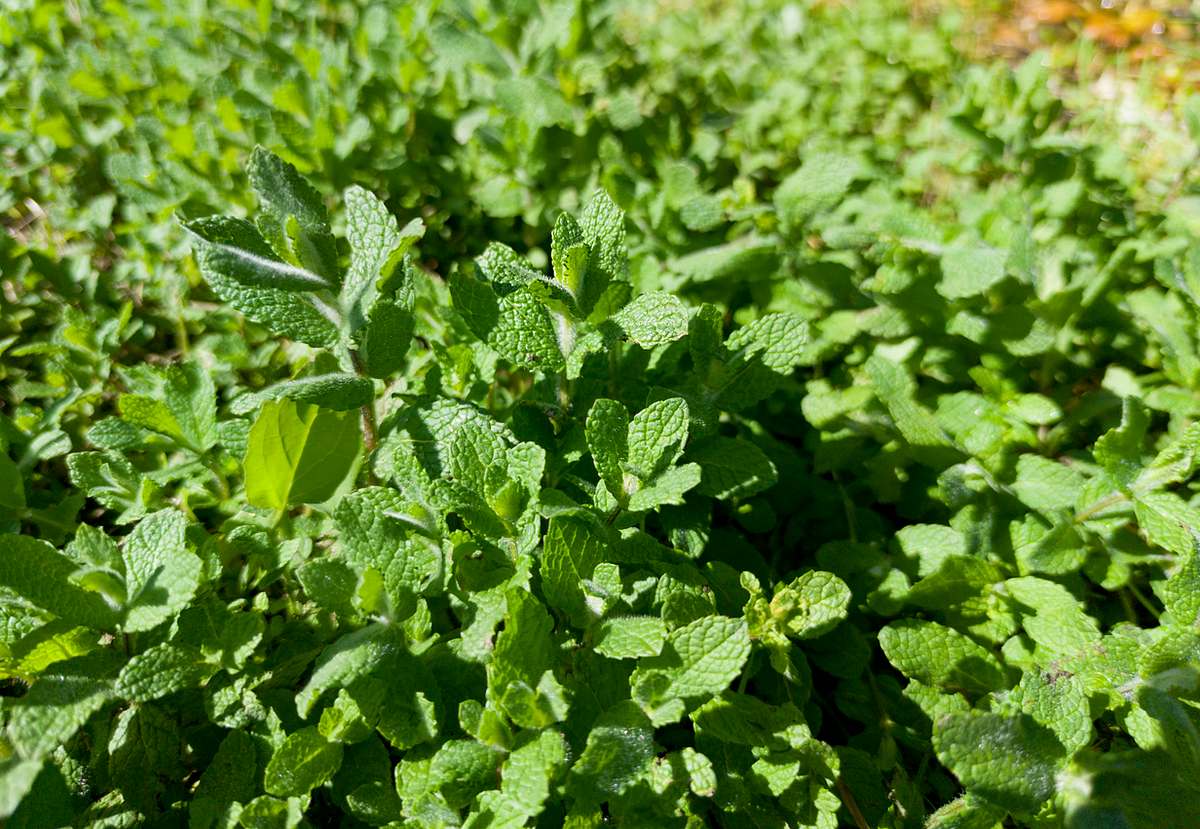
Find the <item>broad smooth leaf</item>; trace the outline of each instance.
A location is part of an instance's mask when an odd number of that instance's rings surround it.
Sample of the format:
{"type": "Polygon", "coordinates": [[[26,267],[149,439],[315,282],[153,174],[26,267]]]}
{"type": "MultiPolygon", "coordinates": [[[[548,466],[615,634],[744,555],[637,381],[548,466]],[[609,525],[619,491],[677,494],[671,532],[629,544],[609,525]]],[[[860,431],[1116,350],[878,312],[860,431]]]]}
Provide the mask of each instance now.
{"type": "Polygon", "coordinates": [[[251,505],[281,511],[294,504],[321,502],[331,497],[360,458],[361,436],[357,411],[338,412],[286,399],[265,402],[250,431],[244,464],[246,479],[246,498],[251,505]]]}

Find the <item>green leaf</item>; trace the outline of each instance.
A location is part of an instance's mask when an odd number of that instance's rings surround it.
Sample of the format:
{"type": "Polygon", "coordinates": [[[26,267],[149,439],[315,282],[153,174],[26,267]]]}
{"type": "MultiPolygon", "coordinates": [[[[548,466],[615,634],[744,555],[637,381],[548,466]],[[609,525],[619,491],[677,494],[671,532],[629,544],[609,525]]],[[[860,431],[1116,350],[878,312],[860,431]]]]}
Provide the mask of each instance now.
{"type": "Polygon", "coordinates": [[[415,219],[401,229],[382,201],[361,187],[353,186],[345,191],[344,200],[347,217],[347,236],[351,247],[350,263],[341,290],[341,303],[349,317],[354,330],[364,325],[378,302],[381,285],[386,285],[397,265],[414,243],[424,235],[425,228],[420,219],[415,219]]]}
{"type": "Polygon", "coordinates": [[[598,626],[595,641],[595,650],[607,657],[615,659],[626,659],[655,656],[660,655],[667,636],[666,626],[660,618],[649,616],[625,616],[606,619],[598,626]]]}
{"type": "Polygon", "coordinates": [[[365,487],[347,495],[339,503],[334,513],[341,549],[351,564],[360,572],[374,567],[384,578],[386,588],[393,601],[399,603],[432,587],[442,572],[443,560],[440,549],[426,537],[440,532],[423,506],[406,501],[397,491],[381,487],[365,487]]]}
{"type": "Polygon", "coordinates": [[[1070,656],[1099,641],[1101,636],[1097,622],[1084,612],[1080,602],[1061,585],[1039,577],[1024,577],[1005,580],[1003,590],[1020,606],[1033,610],[1034,614],[1023,619],[1023,627],[1047,657],[1070,656]]]}
{"type": "Polygon", "coordinates": [[[798,227],[811,217],[832,207],[847,193],[852,183],[860,174],[860,166],[855,159],[836,153],[816,153],[806,157],[800,167],[782,181],[775,192],[774,201],[784,227],[798,227]]]}
{"type": "Polygon", "coordinates": [[[77,452],[66,457],[71,483],[107,509],[121,511],[113,520],[119,524],[130,523],[143,517],[149,503],[153,501],[157,489],[151,481],[140,474],[134,466],[121,454],[114,452],[77,452]]]}
{"type": "Polygon", "coordinates": [[[248,178],[259,199],[258,227],[279,255],[295,259],[298,264],[320,275],[330,282],[336,281],[338,274],[336,246],[330,230],[327,212],[320,196],[292,165],[260,146],[256,146],[251,152],[247,165],[248,178]]]}
{"type": "Polygon", "coordinates": [[[314,725],[289,734],[273,754],[265,768],[263,786],[268,793],[280,797],[303,796],[332,777],[341,765],[343,754],[343,745],[336,743],[331,743],[321,736],[314,725]]]}
{"type": "Polygon", "coordinates": [[[542,813],[545,804],[552,794],[552,785],[559,776],[568,758],[568,747],[562,735],[555,730],[546,729],[539,732],[523,734],[518,745],[509,753],[501,770],[501,803],[496,810],[500,820],[525,821],[533,819],[542,813]]]}
{"type": "Polygon", "coordinates": [[[1138,523],[1150,542],[1181,556],[1188,556],[1193,552],[1197,538],[1200,534],[1200,511],[1186,502],[1179,496],[1171,492],[1157,491],[1136,494],[1134,498],[1134,512],[1138,523]]]}
{"type": "Polygon", "coordinates": [[[295,698],[298,713],[303,718],[307,718],[323,695],[335,688],[348,686],[356,679],[372,671],[386,659],[403,649],[403,636],[397,628],[379,624],[373,624],[340,638],[325,649],[317,660],[309,680],[295,698]]]}
{"type": "Polygon", "coordinates": [[[934,725],[933,743],[939,760],[952,771],[970,793],[1018,815],[1032,815],[1055,793],[1055,776],[1065,757],[1064,749],[1052,732],[1027,715],[1007,716],[977,711],[946,715],[934,725]]]}
{"type": "Polygon", "coordinates": [[[925,684],[947,689],[981,693],[1002,688],[1006,683],[1000,662],[986,649],[958,631],[935,622],[912,619],[903,619],[884,626],[878,634],[879,643],[886,657],[904,675],[925,684]]]}
{"type": "Polygon", "coordinates": [[[629,415],[624,406],[616,401],[600,397],[593,404],[588,414],[585,429],[587,443],[597,472],[611,495],[620,500],[626,499],[624,464],[628,454],[629,415]]]}
{"type": "Polygon", "coordinates": [[[699,704],[724,690],[740,673],[750,652],[750,637],[744,621],[721,616],[705,616],[671,632],[660,654],[641,659],[630,681],[634,697],[657,725],[674,721],[684,714],[684,706],[699,704]]]}
{"type": "Polygon", "coordinates": [[[938,292],[949,299],[961,299],[982,294],[1005,277],[1005,264],[1007,256],[1005,252],[980,243],[956,242],[943,253],[941,258],[942,278],[938,286],[938,292]]]}
{"type": "Polygon", "coordinates": [[[533,131],[555,125],[570,126],[575,113],[562,95],[557,86],[539,78],[527,77],[513,77],[500,82],[496,87],[497,102],[503,111],[518,119],[533,131]]]}
{"type": "Polygon", "coordinates": [[[686,459],[699,464],[702,474],[701,483],[697,489],[697,493],[723,500],[749,497],[773,486],[778,481],[775,465],[757,445],[741,439],[715,436],[689,446],[686,459]]]}
{"type": "Polygon", "coordinates": [[[566,516],[557,516],[550,519],[545,534],[539,568],[547,603],[565,613],[575,627],[586,628],[595,619],[598,609],[590,606],[584,582],[591,577],[596,566],[606,559],[607,546],[601,531],[589,522],[566,516]]]}
{"type": "Polygon", "coordinates": [[[1144,492],[1186,480],[1195,472],[1200,463],[1200,423],[1195,423],[1190,426],[1176,439],[1170,442],[1142,471],[1131,486],[1135,491],[1144,492]]]}
{"type": "Polygon", "coordinates": [[[221,742],[215,754],[197,783],[193,810],[199,801],[210,801],[222,808],[228,804],[248,802],[254,798],[257,790],[256,778],[259,769],[254,738],[242,731],[230,731],[221,742]]]}
{"type": "Polygon", "coordinates": [[[821,571],[809,571],[786,585],[776,589],[771,605],[772,616],[783,624],[789,634],[800,639],[816,638],[830,631],[846,618],[852,593],[846,583],[832,573],[821,571]]]}
{"type": "Polygon", "coordinates": [[[22,510],[26,505],[23,478],[15,462],[4,452],[0,450],[0,509],[15,510],[22,510]]]}
{"type": "Polygon", "coordinates": [[[311,404],[334,411],[345,411],[369,405],[375,400],[375,384],[369,379],[346,373],[333,372],[288,380],[275,384],[259,392],[243,396],[231,407],[234,413],[241,414],[256,410],[267,400],[286,399],[311,404]]]}
{"type": "Polygon", "coordinates": [[[199,651],[170,643],[161,643],[140,654],[133,656],[118,676],[114,690],[117,695],[132,702],[146,702],[198,685],[217,669],[205,664],[199,651]]]}
{"type": "Polygon", "coordinates": [[[497,324],[488,334],[487,341],[500,355],[518,367],[554,373],[564,371],[565,363],[554,324],[548,311],[529,291],[517,291],[499,298],[497,324]]]}
{"type": "Polygon", "coordinates": [[[625,248],[625,214],[604,190],[597,190],[579,218],[579,226],[590,253],[587,268],[587,276],[582,289],[576,293],[579,305],[586,313],[592,309],[610,282],[626,280],[627,276],[627,258],[625,248]]]}
{"type": "Polygon", "coordinates": [[[896,534],[896,540],[904,554],[917,561],[919,575],[926,576],[936,572],[946,559],[956,556],[966,556],[966,541],[961,533],[949,526],[928,524],[914,524],[905,527],[896,534]]]}
{"type": "Polygon", "coordinates": [[[699,465],[691,462],[677,467],[672,467],[656,477],[648,484],[637,489],[629,498],[628,507],[631,512],[640,512],[664,505],[675,505],[682,504],[684,494],[698,486],[702,477],[699,465]]]}
{"type": "Polygon", "coordinates": [[[884,404],[901,436],[912,446],[923,454],[918,456],[937,466],[947,465],[958,459],[959,453],[946,433],[937,423],[932,414],[915,400],[916,384],[904,368],[878,354],[873,354],[868,360],[865,367],[878,397],[884,404]]]}
{"type": "Polygon", "coordinates": [[[644,713],[629,701],[624,701],[602,714],[590,731],[582,753],[571,769],[570,789],[578,797],[598,803],[625,792],[645,777],[655,754],[654,729],[644,713]]]}
{"type": "Polygon", "coordinates": [[[69,622],[100,630],[113,630],[117,621],[117,615],[98,593],[87,591],[73,583],[72,576],[79,567],[45,542],[31,537],[5,534],[0,536],[0,584],[35,606],[69,622]]]}
{"type": "Polygon", "coordinates": [[[354,571],[342,561],[331,559],[322,559],[307,562],[297,570],[297,577],[307,596],[322,608],[335,613],[350,620],[356,616],[354,599],[358,586],[358,577],[354,571]]]}
{"type": "Polygon", "coordinates": [[[335,412],[315,406],[284,399],[265,402],[251,429],[244,463],[247,500],[251,505],[281,511],[292,504],[321,502],[331,497],[359,459],[361,436],[356,412],[335,412]]]}
{"type": "Polygon", "coordinates": [[[523,590],[510,590],[506,595],[507,610],[504,619],[504,628],[497,638],[487,669],[488,696],[518,724],[528,728],[542,727],[565,717],[564,704],[556,697],[564,692],[553,674],[556,646],[552,637],[553,621],[545,609],[532,595],[523,590]]]}
{"type": "Polygon", "coordinates": [[[1163,599],[1166,610],[1170,613],[1175,624],[1186,627],[1195,627],[1200,621],[1200,552],[1194,547],[1192,551],[1184,557],[1167,580],[1163,589],[1163,599]]]}
{"type": "Polygon", "coordinates": [[[125,709],[117,716],[108,745],[108,773],[120,790],[124,800],[145,813],[151,813],[158,809],[158,794],[164,783],[171,781],[185,772],[181,758],[181,735],[175,720],[167,713],[153,705],[135,705],[125,709]]]}
{"type": "Polygon", "coordinates": [[[472,331],[505,359],[516,367],[549,372],[561,372],[566,366],[554,322],[546,306],[527,289],[518,289],[497,297],[485,283],[468,275],[456,274],[450,281],[450,289],[455,308],[462,314],[472,331]]]}
{"type": "MultiPolygon", "coordinates": [[[[257,292],[310,292],[327,290],[332,287],[328,279],[301,266],[291,264],[279,258],[251,223],[241,219],[215,216],[187,223],[183,226],[190,232],[201,269],[217,291],[225,295],[221,282],[226,281],[257,292]],[[213,276],[220,277],[214,283],[213,276]]],[[[237,305],[236,293],[229,292],[228,301],[237,305]]],[[[262,319],[266,324],[271,325],[272,319],[262,319]]]]}
{"type": "Polygon", "coordinates": [[[306,293],[299,293],[275,284],[277,277],[285,283],[303,286],[302,292],[328,287],[320,277],[277,260],[268,246],[251,224],[239,219],[212,217],[197,220],[186,225],[196,239],[196,258],[202,274],[219,297],[248,317],[266,326],[276,333],[318,347],[332,345],[338,339],[338,324],[333,313],[306,293]]]}
{"type": "Polygon", "coordinates": [[[402,368],[411,343],[415,322],[412,310],[404,303],[382,299],[376,301],[372,307],[360,340],[359,351],[366,373],[372,377],[386,379],[402,368]]]}
{"type": "Polygon", "coordinates": [[[669,398],[653,402],[634,416],[629,424],[627,440],[628,452],[627,461],[629,470],[644,482],[652,480],[670,467],[681,456],[688,437],[689,415],[687,403],[683,398],[669,398]]]}
{"type": "Polygon", "coordinates": [[[451,807],[456,809],[463,808],[481,791],[494,787],[502,757],[501,751],[474,740],[449,740],[440,747],[434,756],[430,765],[430,784],[437,789],[451,807]]]}
{"type": "Polygon", "coordinates": [[[43,673],[24,696],[6,701],[7,728],[5,735],[16,756],[22,759],[41,759],[65,744],[86,722],[111,699],[114,666],[108,654],[100,653],[82,656],[56,663],[43,673]]]}
{"type": "Polygon", "coordinates": [[[1005,817],[1006,811],[969,794],[967,794],[941,807],[928,818],[925,829],[997,829],[1005,817]]]}
{"type": "Polygon", "coordinates": [[[677,258],[670,263],[671,269],[689,282],[700,285],[709,284],[741,285],[747,282],[767,282],[779,271],[780,259],[778,244],[773,240],[752,234],[723,244],[702,249],[677,258]]]}
{"type": "Polygon", "coordinates": [[[216,424],[216,392],[211,376],[197,363],[188,363],[183,365],[142,371],[137,376],[140,393],[122,395],[118,402],[123,420],[172,438],[176,443],[200,454],[213,447],[219,439],[216,424]]]}
{"type": "Polygon", "coordinates": [[[178,614],[189,602],[199,586],[202,567],[199,557],[187,549],[185,542],[186,521],[181,514],[172,510],[162,510],[148,516],[140,522],[126,540],[121,551],[125,570],[127,598],[123,631],[132,632],[149,630],[178,614]]]}
{"type": "Polygon", "coordinates": [[[1087,694],[1080,676],[1051,672],[1030,671],[1023,674],[1019,686],[1010,693],[1008,701],[1017,710],[1031,715],[1035,720],[1053,731],[1068,753],[1073,753],[1087,745],[1092,737],[1092,720],[1087,694]]]}
{"type": "Polygon", "coordinates": [[[673,295],[658,290],[640,295],[613,316],[612,320],[620,330],[622,338],[645,348],[650,348],[675,341],[686,335],[688,327],[688,312],[683,303],[673,295]]]}
{"type": "Polygon", "coordinates": [[[16,757],[10,757],[0,762],[0,819],[7,819],[25,802],[39,774],[45,765],[42,759],[23,760],[16,757]]]}
{"type": "Polygon", "coordinates": [[[1119,427],[1110,430],[1098,439],[1093,448],[1093,456],[1120,487],[1128,487],[1142,472],[1142,446],[1149,423],[1149,414],[1142,404],[1134,398],[1126,397],[1123,401],[1122,421],[1119,427]]]}
{"type": "Polygon", "coordinates": [[[589,250],[582,231],[575,219],[566,213],[560,213],[555,222],[551,237],[551,260],[555,277],[573,296],[578,296],[584,285],[587,273],[589,250]]]}
{"type": "Polygon", "coordinates": [[[1012,488],[1022,502],[1034,509],[1045,512],[1073,508],[1083,485],[1083,479],[1079,472],[1064,464],[1037,455],[1025,454],[1018,459],[1016,470],[1017,476],[1012,488]]]}
{"type": "Polygon", "coordinates": [[[1108,753],[1080,752],[1062,778],[1061,788],[1066,807],[1066,826],[1070,829],[1091,829],[1102,826],[1127,827],[1131,829],[1190,829],[1200,822],[1200,784],[1164,751],[1135,751],[1125,750],[1108,753]]]}

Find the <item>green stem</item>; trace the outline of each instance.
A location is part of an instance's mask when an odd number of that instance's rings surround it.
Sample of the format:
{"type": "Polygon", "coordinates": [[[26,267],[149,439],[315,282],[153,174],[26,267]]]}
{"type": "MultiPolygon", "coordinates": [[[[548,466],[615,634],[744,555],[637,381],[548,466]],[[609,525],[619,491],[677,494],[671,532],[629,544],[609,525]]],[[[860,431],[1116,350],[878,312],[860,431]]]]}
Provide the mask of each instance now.
{"type": "Polygon", "coordinates": [[[1130,592],[1135,598],[1151,615],[1156,620],[1160,618],[1159,611],[1139,587],[1131,581],[1127,586],[1130,592]]]}
{"type": "MultiPolygon", "coordinates": [[[[360,408],[360,412],[364,446],[367,457],[367,467],[366,472],[369,483],[374,481],[370,459],[378,444],[378,425],[376,409],[376,402],[374,399],[360,408]]],[[[358,352],[347,349],[347,353],[350,365],[359,376],[370,379],[362,360],[358,352]]]]}
{"type": "Polygon", "coordinates": [[[231,496],[231,491],[227,480],[222,469],[220,467],[219,460],[213,457],[205,456],[203,462],[212,474],[217,485],[220,498],[223,502],[229,500],[231,496]]]}
{"type": "Polygon", "coordinates": [[[1075,515],[1075,523],[1082,523],[1109,508],[1128,500],[1126,494],[1119,492],[1115,492],[1095,502],[1075,515]]]}

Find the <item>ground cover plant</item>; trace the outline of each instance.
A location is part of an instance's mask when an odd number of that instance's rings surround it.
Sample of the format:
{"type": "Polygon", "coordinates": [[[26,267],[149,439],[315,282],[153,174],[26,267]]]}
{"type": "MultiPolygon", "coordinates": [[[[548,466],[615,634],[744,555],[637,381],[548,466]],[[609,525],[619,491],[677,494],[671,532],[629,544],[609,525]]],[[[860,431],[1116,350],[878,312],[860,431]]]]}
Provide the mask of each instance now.
{"type": "Polygon", "coordinates": [[[1087,82],[1033,57],[1016,66],[966,59],[955,45],[970,23],[957,8],[914,21],[903,4],[549,3],[16,4],[0,21],[0,212],[0,816],[6,826],[483,827],[1193,827],[1200,824],[1200,518],[1195,479],[1200,459],[1200,202],[1193,172],[1200,113],[1186,98],[1161,113],[1106,109],[1087,82]]]}

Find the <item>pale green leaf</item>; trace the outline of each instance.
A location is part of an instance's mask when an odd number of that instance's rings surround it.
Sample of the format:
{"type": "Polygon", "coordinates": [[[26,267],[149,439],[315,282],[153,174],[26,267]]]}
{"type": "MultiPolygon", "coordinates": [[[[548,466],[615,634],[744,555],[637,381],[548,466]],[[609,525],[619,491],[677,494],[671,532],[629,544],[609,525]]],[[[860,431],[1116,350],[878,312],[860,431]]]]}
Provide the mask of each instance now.
{"type": "Polygon", "coordinates": [[[315,726],[302,729],[289,735],[275,751],[265,768],[263,786],[268,793],[279,797],[302,796],[331,778],[341,765],[343,754],[343,745],[325,740],[315,726]]]}
{"type": "Polygon", "coordinates": [[[307,404],[285,399],[265,402],[251,429],[244,464],[246,479],[246,496],[249,503],[262,508],[281,510],[293,504],[321,502],[331,497],[359,459],[361,438],[357,412],[335,412],[307,404]]]}
{"type": "Polygon", "coordinates": [[[994,655],[986,649],[958,631],[935,622],[913,619],[904,619],[885,625],[878,634],[879,643],[886,657],[904,675],[928,685],[976,693],[999,689],[1005,685],[1003,669],[994,655]]]}
{"type": "Polygon", "coordinates": [[[938,758],[970,792],[995,805],[1020,815],[1032,815],[1055,793],[1055,778],[1059,765],[1065,758],[1064,749],[1052,732],[1027,715],[1009,717],[992,713],[973,711],[948,715],[934,725],[934,745],[938,758]]]}
{"type": "Polygon", "coordinates": [[[69,622],[100,630],[111,630],[117,622],[117,614],[100,595],[83,589],[72,582],[72,575],[78,569],[77,565],[46,542],[26,536],[0,534],[0,584],[12,591],[33,605],[69,622]]]}

